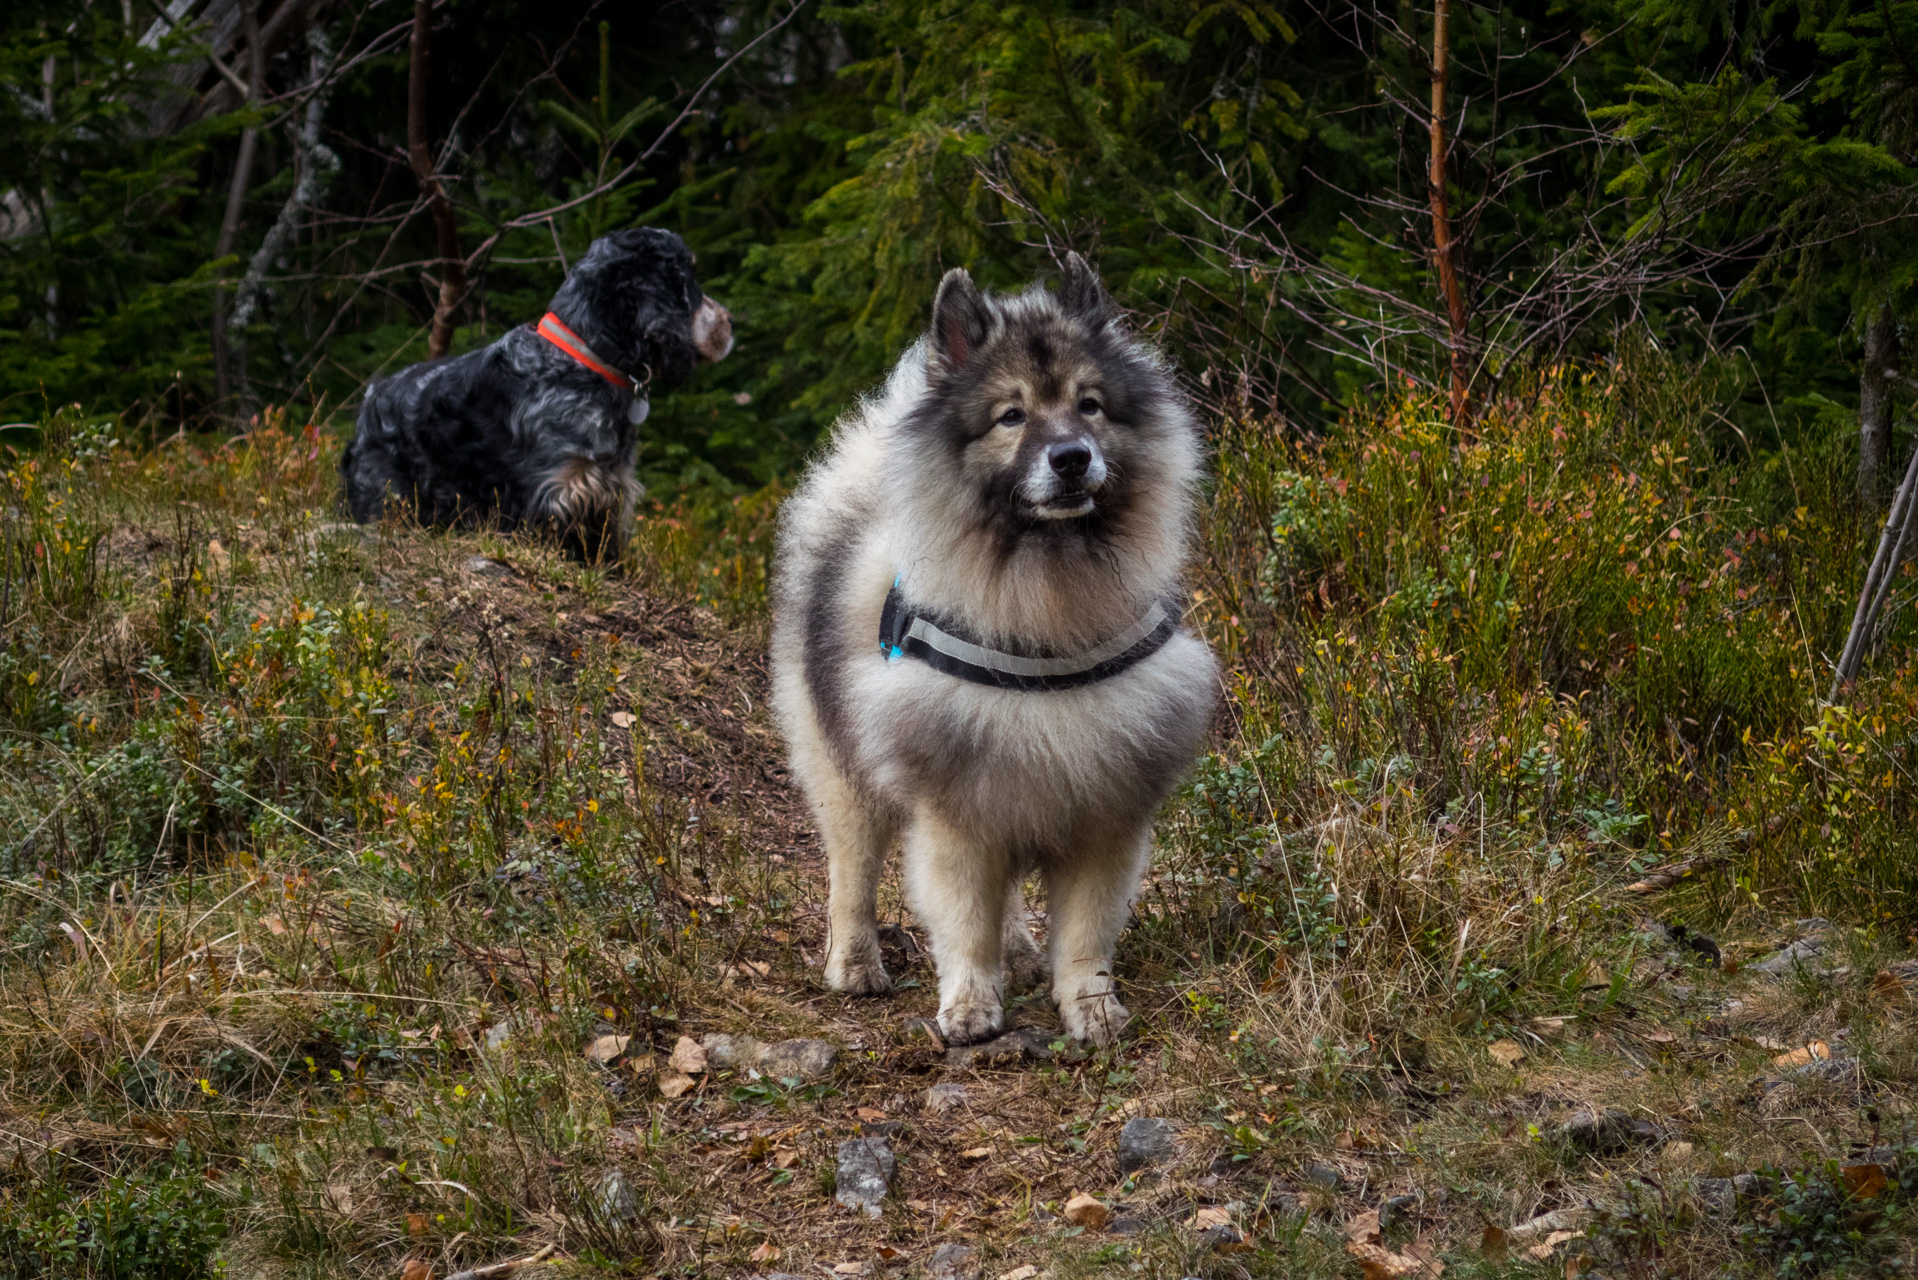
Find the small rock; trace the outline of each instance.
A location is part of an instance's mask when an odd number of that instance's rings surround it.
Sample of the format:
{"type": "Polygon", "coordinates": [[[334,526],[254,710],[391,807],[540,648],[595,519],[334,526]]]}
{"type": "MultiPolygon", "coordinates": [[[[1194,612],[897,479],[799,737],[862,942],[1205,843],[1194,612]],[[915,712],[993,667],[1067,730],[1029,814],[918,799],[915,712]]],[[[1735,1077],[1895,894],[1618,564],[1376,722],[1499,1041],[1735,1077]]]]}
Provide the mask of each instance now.
{"type": "Polygon", "coordinates": [[[1266,1202],[1271,1213],[1285,1218],[1300,1218],[1306,1216],[1309,1210],[1297,1195],[1287,1192],[1280,1192],[1270,1196],[1266,1202]]]}
{"type": "Polygon", "coordinates": [[[840,1205],[863,1213],[870,1218],[880,1218],[884,1200],[896,1171],[896,1160],[885,1138],[854,1138],[840,1144],[837,1153],[835,1199],[840,1205]]]}
{"type": "Polygon", "coordinates": [[[1729,1216],[1735,1209],[1738,1196],[1733,1178],[1701,1178],[1693,1184],[1694,1194],[1707,1215],[1715,1218],[1729,1216]]]}
{"type": "Polygon", "coordinates": [[[1121,1172],[1127,1174],[1171,1160],[1177,1155],[1177,1127],[1168,1120],[1156,1117],[1137,1117],[1128,1121],[1122,1129],[1118,1141],[1118,1164],[1121,1172]]]}
{"type": "Polygon", "coordinates": [[[900,1138],[907,1133],[907,1124],[899,1120],[882,1120],[860,1124],[860,1131],[863,1137],[882,1137],[888,1139],[900,1138]]]}
{"type": "Polygon", "coordinates": [[[1820,1081],[1831,1084],[1857,1084],[1859,1076],[1856,1060],[1846,1057],[1823,1057],[1795,1067],[1790,1074],[1801,1080],[1820,1081]]]}
{"type": "Polygon", "coordinates": [[[1661,1135],[1654,1125],[1618,1109],[1586,1109],[1576,1113],[1558,1127],[1557,1136],[1577,1149],[1594,1154],[1616,1154],[1635,1146],[1657,1142],[1661,1135]]]}
{"type": "Polygon", "coordinates": [[[790,1039],[767,1046],[754,1066],[763,1074],[779,1079],[797,1079],[803,1082],[816,1082],[830,1075],[838,1050],[829,1042],[818,1039],[790,1039]]]}
{"type": "Polygon", "coordinates": [[[1056,1055],[1050,1044],[1057,1037],[1052,1033],[1035,1028],[1016,1028],[992,1040],[972,1045],[953,1047],[946,1052],[946,1063],[952,1067],[1011,1063],[1026,1059],[1046,1062],[1056,1055]]]}
{"type": "Polygon", "coordinates": [[[1209,1228],[1202,1232],[1199,1238],[1200,1248],[1216,1252],[1238,1252],[1246,1247],[1243,1236],[1237,1228],[1226,1224],[1209,1228]]]}
{"type": "Polygon", "coordinates": [[[1415,1217],[1420,1198],[1412,1193],[1389,1198],[1382,1202],[1378,1211],[1378,1219],[1381,1232],[1389,1231],[1402,1221],[1415,1217]]]}
{"type": "Polygon", "coordinates": [[[981,1267],[973,1249],[963,1244],[950,1243],[941,1246],[932,1253],[926,1271],[927,1280],[977,1280],[981,1273],[981,1267]]]}
{"type": "Polygon", "coordinates": [[[467,572],[483,576],[507,576],[512,572],[511,567],[502,562],[483,555],[475,555],[467,560],[463,566],[467,572]]]}
{"type": "Polygon", "coordinates": [[[485,1052],[490,1053],[498,1052],[510,1041],[517,1030],[518,1018],[508,1017],[490,1027],[485,1035],[483,1043],[485,1052]]]}
{"type": "Polygon", "coordinates": [[[935,1084],[927,1092],[925,1099],[925,1109],[934,1114],[942,1114],[967,1107],[969,1100],[966,1085],[954,1082],[935,1084]]]}
{"type": "Polygon", "coordinates": [[[636,1217],[638,1212],[638,1195],[623,1172],[618,1169],[608,1171],[599,1181],[595,1198],[596,1206],[603,1222],[611,1224],[627,1222],[636,1217]]]}
{"type": "Polygon", "coordinates": [[[1778,976],[1800,968],[1816,972],[1830,968],[1807,963],[1823,954],[1832,932],[1829,922],[1822,918],[1810,918],[1794,921],[1794,932],[1799,936],[1768,959],[1745,967],[1748,971],[1778,976]]]}
{"type": "Polygon", "coordinates": [[[766,1046],[750,1035],[734,1035],[723,1033],[714,1033],[705,1037],[702,1044],[709,1066],[722,1069],[742,1069],[755,1065],[766,1046]]]}
{"type": "Polygon", "coordinates": [[[1305,1165],[1301,1171],[1301,1178],[1312,1186],[1327,1190],[1337,1190],[1344,1184],[1344,1178],[1340,1170],[1328,1165],[1316,1163],[1305,1165]]]}
{"type": "Polygon", "coordinates": [[[1116,1236],[1130,1236],[1144,1233],[1150,1226],[1149,1220],[1141,1216],[1129,1215],[1112,1219],[1107,1227],[1107,1233],[1116,1236]]]}
{"type": "Polygon", "coordinates": [[[1064,1206],[1062,1215],[1067,1222],[1091,1231],[1104,1229],[1109,1217],[1108,1207],[1094,1196],[1079,1191],[1069,1198],[1064,1206]]]}

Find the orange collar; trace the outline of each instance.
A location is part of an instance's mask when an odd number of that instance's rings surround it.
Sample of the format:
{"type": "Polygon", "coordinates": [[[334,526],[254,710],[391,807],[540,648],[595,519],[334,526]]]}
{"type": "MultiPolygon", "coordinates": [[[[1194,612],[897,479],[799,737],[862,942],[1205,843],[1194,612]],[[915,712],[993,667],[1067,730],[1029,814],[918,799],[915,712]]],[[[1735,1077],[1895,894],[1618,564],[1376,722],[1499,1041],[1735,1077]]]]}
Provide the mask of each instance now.
{"type": "Polygon", "coordinates": [[[537,333],[581,364],[616,386],[632,388],[637,386],[636,380],[603,362],[592,351],[557,315],[549,311],[540,320],[536,329],[537,333]]]}

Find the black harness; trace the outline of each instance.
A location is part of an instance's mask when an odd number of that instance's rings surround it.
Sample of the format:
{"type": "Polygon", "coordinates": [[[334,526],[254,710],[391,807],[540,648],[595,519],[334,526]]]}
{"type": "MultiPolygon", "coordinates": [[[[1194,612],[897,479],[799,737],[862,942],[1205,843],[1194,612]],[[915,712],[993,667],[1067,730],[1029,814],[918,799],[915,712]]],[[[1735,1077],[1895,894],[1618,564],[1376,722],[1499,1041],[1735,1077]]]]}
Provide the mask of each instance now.
{"type": "Polygon", "coordinates": [[[890,662],[913,656],[939,671],[972,682],[1004,689],[1039,692],[1076,688],[1113,677],[1157,652],[1176,630],[1176,615],[1164,603],[1155,603],[1127,629],[1082,654],[1064,657],[1028,657],[994,650],[967,638],[949,624],[943,626],[906,606],[896,580],[884,603],[879,628],[880,651],[890,662]]]}

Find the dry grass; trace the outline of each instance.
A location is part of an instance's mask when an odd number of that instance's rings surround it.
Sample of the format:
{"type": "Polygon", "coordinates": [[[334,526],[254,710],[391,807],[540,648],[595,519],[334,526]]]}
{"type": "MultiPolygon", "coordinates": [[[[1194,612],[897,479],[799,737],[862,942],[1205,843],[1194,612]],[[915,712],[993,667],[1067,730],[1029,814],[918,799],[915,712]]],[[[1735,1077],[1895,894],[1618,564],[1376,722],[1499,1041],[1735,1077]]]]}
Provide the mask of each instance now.
{"type": "MultiPolygon", "coordinates": [[[[907,1021],[935,1013],[934,978],[891,882],[893,997],[850,1001],[822,988],[824,872],[767,720],[759,600],[764,510],[658,515],[633,575],[583,571],[538,545],[485,535],[328,529],[331,476],[318,437],[271,429],[228,449],[47,459],[9,527],[10,546],[51,547],[31,591],[12,577],[1,815],[7,883],[0,976],[0,1148],[17,1155],[0,1183],[0,1274],[203,1275],[207,1249],[184,1244],[156,1262],[32,1270],[27,1237],[54,1234],[48,1203],[101,1203],[117,1179],[166,1191],[214,1224],[215,1255],[233,1276],[398,1276],[409,1258],[447,1272],[556,1245],[555,1271],[732,1276],[850,1266],[909,1276],[943,1243],[970,1243],[989,1277],[1029,1264],[1056,1275],[1356,1276],[1340,1228],[1397,1196],[1387,1245],[1423,1238],[1458,1276],[1564,1275],[1570,1258],[1625,1275],[1704,1275],[1777,1265],[1738,1232],[1763,1223],[1769,1201],[1729,1219],[1705,1214],[1696,1179],[1811,1166],[1911,1132],[1918,1020],[1872,978],[1902,953],[1895,933],[1838,927],[1822,975],[1768,978],[1643,932],[1646,914],[1708,927],[1733,963],[1756,959],[1790,934],[1789,915],[1712,882],[1647,899],[1627,891],[1646,859],[1581,828],[1544,828],[1518,788],[1435,808],[1410,774],[1359,772],[1302,735],[1290,695],[1353,665],[1235,639],[1230,707],[1213,755],[1163,820],[1160,854],[1119,960],[1137,1025],[1117,1049],[1010,1065],[955,1066],[907,1021]],[[841,1050],[829,1080],[791,1085],[715,1069],[680,1097],[661,1093],[661,1067],[680,1036],[823,1037],[841,1050]],[[837,1143],[885,1125],[901,1165],[884,1215],[872,1222],[832,1202],[837,1143]],[[1580,1207],[1598,1216],[1544,1259],[1484,1254],[1485,1229],[1580,1207]],[[1601,1154],[1576,1149],[1556,1128],[1591,1106],[1651,1122],[1659,1140],[1601,1154]],[[1181,1125],[1179,1156],[1133,1177],[1117,1168],[1118,1131],[1141,1114],[1181,1125]],[[1816,1038],[1857,1064],[1848,1079],[1802,1078],[1772,1059],[1816,1038]],[[1077,1231],[1058,1215],[1076,1190],[1111,1206],[1108,1230],[1077,1231]],[[633,1036],[621,1066],[602,1069],[581,1052],[602,1034],[633,1036]],[[967,1086],[963,1105],[935,1112],[925,1094],[944,1081],[967,1086]],[[1243,1234],[1242,1247],[1201,1234],[1218,1217],[1243,1234]],[[704,560],[691,530],[728,529],[704,560]]],[[[1856,1228],[1911,1261],[1904,1208],[1856,1228]]],[[[1671,857],[1723,847],[1723,821],[1675,833],[1671,857]]],[[[1018,995],[1015,1021],[1057,1028],[1043,991],[1018,995]]],[[[1870,1251],[1858,1242],[1819,1253],[1820,1265],[1854,1265],[1870,1251]]]]}

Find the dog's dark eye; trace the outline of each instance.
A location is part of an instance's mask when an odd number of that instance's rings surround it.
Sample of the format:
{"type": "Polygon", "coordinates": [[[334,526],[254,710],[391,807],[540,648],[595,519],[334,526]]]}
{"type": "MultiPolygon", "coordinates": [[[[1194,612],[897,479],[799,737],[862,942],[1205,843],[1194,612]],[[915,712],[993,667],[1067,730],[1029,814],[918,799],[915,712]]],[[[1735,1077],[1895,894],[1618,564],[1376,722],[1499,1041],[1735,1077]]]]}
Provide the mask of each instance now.
{"type": "Polygon", "coordinates": [[[1008,409],[1000,415],[997,421],[1000,425],[1014,426],[1021,425],[1025,420],[1026,416],[1022,408],[1014,407],[1008,409]]]}
{"type": "Polygon", "coordinates": [[[1078,407],[1081,414],[1090,415],[1099,413],[1102,408],[1100,401],[1091,397],[1083,398],[1078,407]]]}

